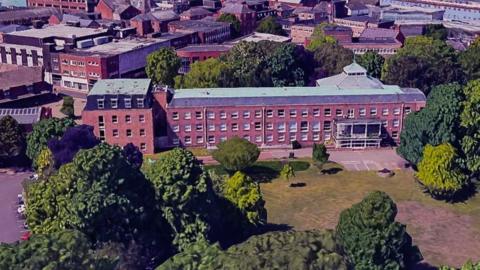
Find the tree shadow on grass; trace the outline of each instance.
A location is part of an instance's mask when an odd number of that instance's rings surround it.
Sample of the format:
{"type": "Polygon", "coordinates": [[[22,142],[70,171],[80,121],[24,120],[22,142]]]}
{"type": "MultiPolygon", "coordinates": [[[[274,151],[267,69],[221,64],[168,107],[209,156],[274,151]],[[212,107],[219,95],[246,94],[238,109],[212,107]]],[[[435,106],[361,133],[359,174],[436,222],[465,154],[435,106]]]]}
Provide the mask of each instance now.
{"type": "Polygon", "coordinates": [[[279,176],[279,171],[269,167],[260,165],[254,165],[250,167],[246,169],[245,168],[245,173],[250,176],[254,180],[259,183],[264,183],[271,182],[271,181],[279,176]]]}
{"type": "Polygon", "coordinates": [[[337,174],[338,173],[342,171],[343,171],[343,169],[338,167],[332,167],[334,168],[322,169],[321,172],[322,174],[331,175],[337,174]]]}
{"type": "Polygon", "coordinates": [[[253,234],[258,235],[270,232],[283,232],[288,231],[293,229],[294,228],[290,225],[286,224],[279,224],[269,223],[257,230],[257,231],[253,234]]]}
{"type": "Polygon", "coordinates": [[[425,262],[420,262],[410,268],[413,270],[434,270],[438,269],[438,268],[431,265],[425,262]]]}

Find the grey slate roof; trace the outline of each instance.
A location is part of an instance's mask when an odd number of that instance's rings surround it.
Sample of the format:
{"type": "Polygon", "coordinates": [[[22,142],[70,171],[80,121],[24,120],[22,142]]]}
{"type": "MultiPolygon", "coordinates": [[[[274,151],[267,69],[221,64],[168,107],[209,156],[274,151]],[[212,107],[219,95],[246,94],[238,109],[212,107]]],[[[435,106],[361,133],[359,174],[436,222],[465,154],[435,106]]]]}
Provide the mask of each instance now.
{"type": "Polygon", "coordinates": [[[97,81],[91,90],[88,95],[135,95],[146,95],[150,89],[151,83],[151,79],[106,79],[97,81]]]}

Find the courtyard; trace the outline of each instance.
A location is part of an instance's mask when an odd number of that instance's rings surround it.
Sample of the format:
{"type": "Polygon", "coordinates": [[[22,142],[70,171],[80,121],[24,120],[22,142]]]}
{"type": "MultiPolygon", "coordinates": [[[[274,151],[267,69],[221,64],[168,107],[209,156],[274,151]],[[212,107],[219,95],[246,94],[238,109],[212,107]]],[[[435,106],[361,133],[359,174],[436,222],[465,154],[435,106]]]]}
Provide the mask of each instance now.
{"type": "MultiPolygon", "coordinates": [[[[389,194],[397,204],[398,210],[397,221],[407,224],[407,230],[413,238],[414,244],[418,245],[427,263],[436,266],[446,264],[453,266],[460,266],[469,259],[480,261],[480,196],[476,196],[463,203],[450,204],[432,199],[429,195],[424,194],[414,179],[411,170],[396,170],[394,176],[390,178],[382,178],[377,176],[373,168],[377,169],[384,167],[384,163],[377,164],[351,158],[351,152],[338,152],[345,156],[344,163],[347,167],[332,163],[327,164],[323,169],[331,169],[332,174],[322,174],[316,166],[310,166],[309,170],[297,172],[295,178],[290,181],[306,183],[305,187],[295,188],[290,188],[284,179],[274,179],[273,181],[260,184],[266,203],[269,223],[290,225],[297,230],[322,229],[334,229],[341,211],[360,201],[368,192],[375,190],[380,190],[389,194]]],[[[392,163],[388,168],[393,169],[394,160],[384,160],[383,162],[392,163]]],[[[363,156],[369,161],[368,155],[376,155],[372,153],[363,156]]]]}

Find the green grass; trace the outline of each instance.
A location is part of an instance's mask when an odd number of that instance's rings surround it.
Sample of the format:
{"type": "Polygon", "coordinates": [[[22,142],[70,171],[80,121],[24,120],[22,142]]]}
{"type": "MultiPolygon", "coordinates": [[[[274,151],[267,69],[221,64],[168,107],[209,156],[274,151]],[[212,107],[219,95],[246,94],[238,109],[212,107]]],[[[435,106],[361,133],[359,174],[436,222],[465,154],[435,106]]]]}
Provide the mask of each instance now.
{"type": "Polygon", "coordinates": [[[390,178],[381,178],[371,171],[347,171],[336,163],[327,163],[320,169],[315,166],[310,166],[307,170],[298,172],[291,182],[303,182],[307,186],[299,188],[290,188],[284,179],[277,179],[261,185],[268,212],[268,222],[278,224],[288,224],[299,230],[330,228],[335,228],[341,211],[360,201],[368,193],[375,190],[380,190],[386,192],[396,201],[399,211],[396,219],[407,225],[407,231],[412,235],[414,243],[419,246],[427,262],[434,265],[447,264],[454,266],[458,266],[469,259],[480,261],[480,194],[463,203],[451,204],[435,200],[423,192],[415,181],[411,172],[407,171],[396,171],[394,176],[390,178]],[[322,174],[321,169],[327,172],[322,174]]]}

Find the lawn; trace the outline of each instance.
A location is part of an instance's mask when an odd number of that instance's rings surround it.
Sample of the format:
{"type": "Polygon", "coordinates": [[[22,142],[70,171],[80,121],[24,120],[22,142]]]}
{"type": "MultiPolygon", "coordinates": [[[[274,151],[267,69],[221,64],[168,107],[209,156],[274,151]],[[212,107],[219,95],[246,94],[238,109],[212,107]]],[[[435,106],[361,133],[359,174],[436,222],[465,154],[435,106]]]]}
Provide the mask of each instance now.
{"type": "Polygon", "coordinates": [[[395,176],[386,179],[377,176],[375,172],[361,171],[347,171],[335,164],[327,164],[326,168],[333,174],[322,174],[317,167],[311,165],[308,170],[297,172],[293,181],[306,183],[306,187],[294,188],[288,187],[286,180],[278,179],[261,184],[262,191],[265,199],[268,212],[268,222],[278,224],[287,224],[298,230],[329,228],[335,228],[339,214],[342,210],[361,200],[369,191],[380,190],[389,194],[397,202],[398,211],[397,220],[407,225],[407,230],[411,235],[415,244],[419,246],[426,261],[433,265],[447,264],[454,266],[459,266],[469,259],[480,260],[480,194],[463,203],[451,204],[434,200],[422,192],[409,171],[396,171],[395,176]]]}

